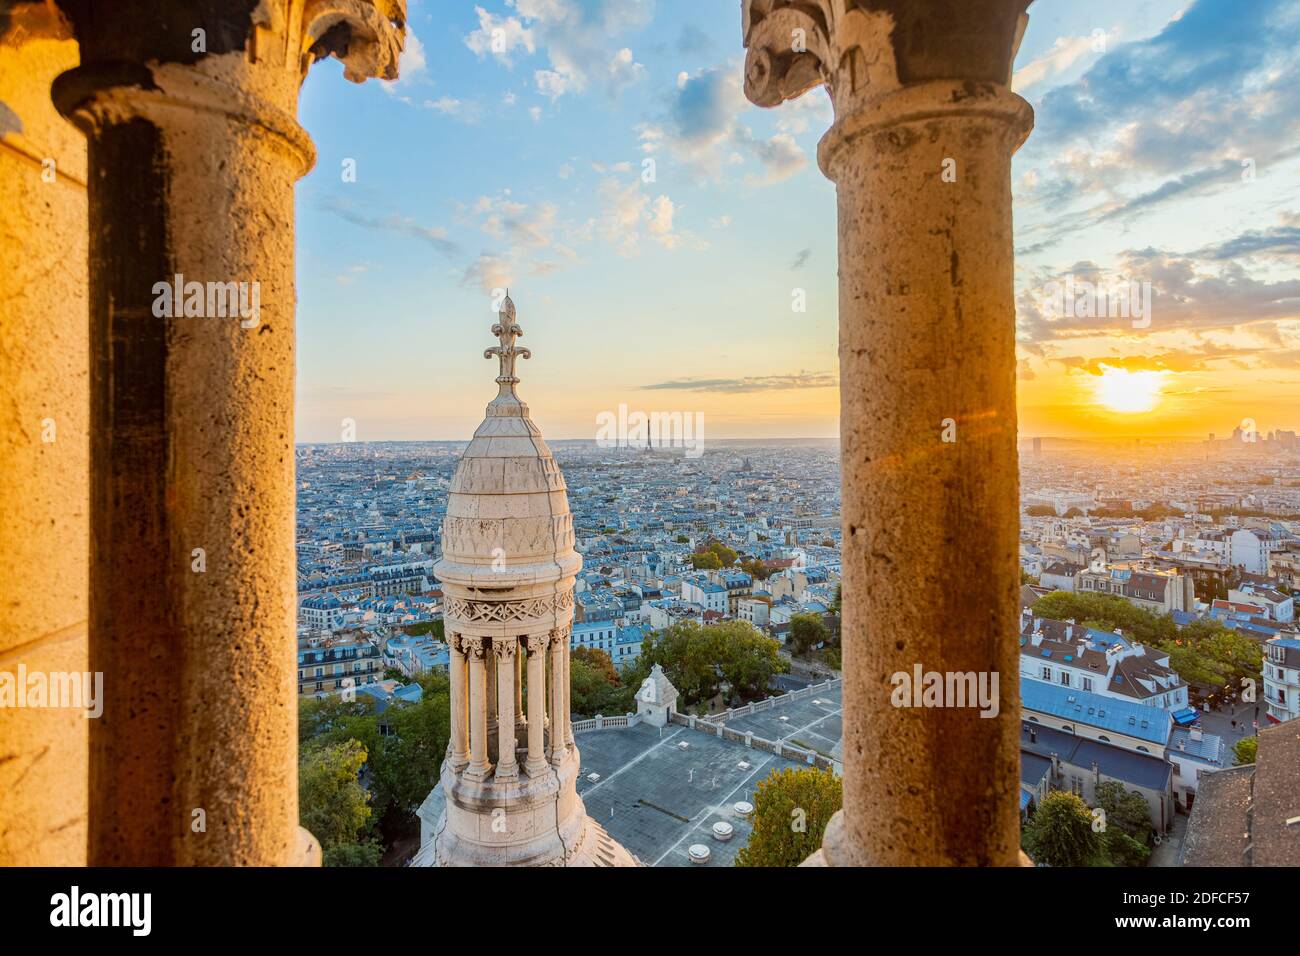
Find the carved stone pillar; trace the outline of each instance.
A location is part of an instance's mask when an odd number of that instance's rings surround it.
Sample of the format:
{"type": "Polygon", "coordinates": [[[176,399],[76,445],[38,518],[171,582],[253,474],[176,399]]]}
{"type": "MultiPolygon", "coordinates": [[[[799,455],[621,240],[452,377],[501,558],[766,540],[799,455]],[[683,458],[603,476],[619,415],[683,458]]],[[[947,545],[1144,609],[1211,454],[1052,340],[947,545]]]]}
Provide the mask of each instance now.
{"type": "Polygon", "coordinates": [[[544,633],[526,637],[528,685],[528,754],[524,771],[532,778],[547,772],[548,767],[545,748],[544,732],[545,728],[546,674],[545,650],[549,641],[544,633]]]}
{"type": "Polygon", "coordinates": [[[294,182],[313,164],[314,147],[295,119],[299,86],[312,61],[333,54],[344,60],[348,77],[393,76],[405,26],[402,0],[266,0],[262,3],[60,0],[80,44],[81,64],[53,83],[54,104],[88,136],[90,227],[90,667],[105,674],[106,714],[90,726],[90,862],[95,865],[284,865],[299,859],[295,686],[294,429],[294,182]],[[199,810],[207,821],[204,832],[190,826],[199,810]]]}
{"type": "Polygon", "coordinates": [[[496,736],[498,724],[498,669],[493,661],[486,669],[486,688],[487,692],[486,703],[489,739],[496,736]]]}
{"type": "Polygon", "coordinates": [[[485,779],[491,772],[492,767],[488,755],[487,698],[487,661],[488,653],[485,639],[477,637],[463,637],[461,643],[468,662],[470,750],[470,762],[464,772],[465,776],[474,779],[485,779]]]}
{"type": "Polygon", "coordinates": [[[568,684],[568,675],[564,667],[563,632],[553,629],[550,633],[550,660],[552,676],[551,689],[550,737],[551,741],[550,757],[552,764],[558,764],[562,761],[566,751],[564,724],[565,690],[568,684]]]}
{"type": "Polygon", "coordinates": [[[515,719],[517,728],[525,726],[526,722],[523,705],[523,655],[521,647],[514,657],[515,669],[514,685],[515,695],[515,719]]]}
{"type": "Polygon", "coordinates": [[[571,626],[566,626],[562,631],[563,661],[563,670],[565,677],[563,684],[564,701],[563,710],[564,738],[567,746],[571,749],[576,746],[573,736],[571,716],[572,712],[571,697],[571,626]]]}
{"type": "Polygon", "coordinates": [[[463,650],[461,635],[449,635],[451,699],[450,732],[451,757],[453,768],[459,772],[469,763],[469,705],[467,660],[463,650]]]}
{"type": "Polygon", "coordinates": [[[744,5],[747,96],[758,105],[771,106],[825,83],[836,117],[818,150],[820,167],[837,184],[843,517],[844,807],[826,830],[822,861],[834,865],[1015,865],[1018,855],[1018,504],[1010,160],[1032,125],[1032,110],[1007,88],[1028,0],[875,0],[871,2],[748,0],[744,5]],[[925,672],[972,672],[999,677],[998,715],[981,718],[979,707],[893,707],[894,674],[911,676],[918,663],[925,672]]]}
{"type": "Polygon", "coordinates": [[[512,779],[518,776],[518,767],[516,755],[515,702],[514,682],[518,642],[512,638],[503,639],[497,638],[493,640],[493,652],[496,660],[498,712],[496,777],[500,780],[512,779]]]}

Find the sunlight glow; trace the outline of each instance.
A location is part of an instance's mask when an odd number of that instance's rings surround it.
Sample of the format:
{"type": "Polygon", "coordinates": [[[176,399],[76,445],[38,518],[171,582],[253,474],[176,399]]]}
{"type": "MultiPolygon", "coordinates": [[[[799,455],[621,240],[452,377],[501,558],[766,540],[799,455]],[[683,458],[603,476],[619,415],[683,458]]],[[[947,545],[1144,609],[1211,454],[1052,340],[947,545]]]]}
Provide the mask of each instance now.
{"type": "Polygon", "coordinates": [[[1102,372],[1093,383],[1096,401],[1101,405],[1114,412],[1131,413],[1151,411],[1160,401],[1165,378],[1168,373],[1164,371],[1134,371],[1102,365],[1102,372]]]}

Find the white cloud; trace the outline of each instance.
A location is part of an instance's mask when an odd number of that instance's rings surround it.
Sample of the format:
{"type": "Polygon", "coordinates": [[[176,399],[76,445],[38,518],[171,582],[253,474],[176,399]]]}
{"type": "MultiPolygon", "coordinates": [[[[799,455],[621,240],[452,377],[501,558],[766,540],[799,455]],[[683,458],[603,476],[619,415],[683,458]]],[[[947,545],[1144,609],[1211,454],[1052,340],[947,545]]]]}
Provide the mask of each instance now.
{"type": "Polygon", "coordinates": [[[529,54],[535,53],[536,47],[533,33],[517,17],[497,17],[477,5],[475,11],[479,20],[479,28],[465,37],[465,44],[480,57],[491,55],[508,67],[513,66],[513,53],[521,47],[529,54]]]}
{"type": "MultiPolygon", "coordinates": [[[[807,158],[792,134],[784,130],[766,139],[756,135],[738,120],[749,107],[742,92],[738,69],[723,65],[702,70],[693,75],[678,73],[676,89],[670,96],[666,115],[659,121],[642,124],[638,129],[642,151],[654,154],[664,145],[673,157],[707,178],[720,178],[727,166],[744,164],[747,158],[758,161],[763,173],[750,175],[746,180],[753,185],[764,185],[780,181],[800,171],[807,163],[807,158]]],[[[814,114],[825,106],[814,99],[811,106],[803,108],[814,114]]]]}
{"type": "Polygon", "coordinates": [[[1096,35],[1057,37],[1050,50],[1013,73],[1012,88],[1020,93],[1036,84],[1061,74],[1077,61],[1091,53],[1102,54],[1106,48],[1117,36],[1117,31],[1113,30],[1108,33],[1102,32],[1096,35]]]}
{"type": "Polygon", "coordinates": [[[629,46],[615,47],[612,41],[621,34],[636,30],[647,24],[653,4],[648,0],[512,0],[517,16],[496,16],[476,6],[480,27],[465,38],[466,45],[481,57],[490,54],[507,66],[513,65],[513,54],[522,49],[531,54],[542,49],[549,60],[549,67],[533,71],[537,91],[553,100],[565,95],[585,92],[595,84],[613,97],[645,74],[629,46]]]}

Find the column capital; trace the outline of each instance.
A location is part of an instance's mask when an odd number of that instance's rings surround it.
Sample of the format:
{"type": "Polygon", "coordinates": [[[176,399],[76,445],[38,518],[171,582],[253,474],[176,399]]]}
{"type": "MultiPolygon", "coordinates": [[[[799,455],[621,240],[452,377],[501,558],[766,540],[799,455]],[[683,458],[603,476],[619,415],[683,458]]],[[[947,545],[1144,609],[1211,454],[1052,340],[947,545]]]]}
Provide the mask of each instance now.
{"type": "Polygon", "coordinates": [[[545,650],[551,642],[553,632],[546,634],[534,634],[528,635],[525,639],[527,651],[530,655],[545,650]]]}
{"type": "Polygon", "coordinates": [[[518,647],[518,638],[492,638],[492,651],[497,658],[503,660],[509,660],[514,658],[518,647]]]}
{"type": "Polygon", "coordinates": [[[770,108],[824,84],[827,88],[839,126],[851,116],[903,88],[940,82],[967,93],[953,98],[954,106],[963,104],[968,96],[994,97],[1007,94],[1014,58],[1028,18],[1025,11],[1031,0],[743,0],[743,40],[746,48],[744,91],[754,104],[770,108]]]}
{"type": "Polygon", "coordinates": [[[487,650],[487,639],[481,637],[460,635],[461,652],[473,661],[479,661],[483,659],[487,650]]]}
{"type": "Polygon", "coordinates": [[[395,79],[405,34],[405,0],[263,0],[233,12],[227,0],[197,0],[183,5],[166,0],[118,0],[107,15],[94,0],[56,0],[69,21],[80,46],[81,65],[57,77],[50,91],[57,110],[89,134],[102,126],[139,117],[165,127],[178,110],[214,114],[272,135],[288,147],[305,173],[315,161],[314,147],[296,120],[298,91],[312,63],[333,56],[342,61],[346,78],[359,83],[370,77],[395,79]]]}

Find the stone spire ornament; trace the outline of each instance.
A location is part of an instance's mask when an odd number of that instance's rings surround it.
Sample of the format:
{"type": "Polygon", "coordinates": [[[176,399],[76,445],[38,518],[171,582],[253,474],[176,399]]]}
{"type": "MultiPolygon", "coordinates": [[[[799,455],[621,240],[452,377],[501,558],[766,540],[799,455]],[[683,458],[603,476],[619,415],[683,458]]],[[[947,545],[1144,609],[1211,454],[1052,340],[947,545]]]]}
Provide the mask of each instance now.
{"type": "Polygon", "coordinates": [[[443,555],[433,569],[444,591],[444,615],[451,682],[451,738],[438,785],[430,799],[443,805],[430,842],[417,857],[417,864],[444,866],[493,865],[632,866],[636,860],[587,815],[575,787],[580,763],[570,721],[569,652],[574,609],[574,580],[581,568],[563,475],[517,392],[516,359],[532,357],[529,350],[515,344],[523,333],[508,294],[491,329],[500,343],[485,350],[484,358],[499,358],[498,393],[466,449],[452,479],[442,537],[443,555]]]}
{"type": "Polygon", "coordinates": [[[492,326],[491,330],[493,335],[498,337],[500,344],[485,350],[484,358],[499,357],[500,371],[496,380],[500,386],[499,401],[513,399],[518,402],[515,386],[521,381],[515,373],[515,358],[531,359],[532,355],[530,350],[524,347],[517,347],[514,342],[523,335],[523,330],[516,322],[516,310],[507,290],[499,315],[500,320],[492,326]]]}

